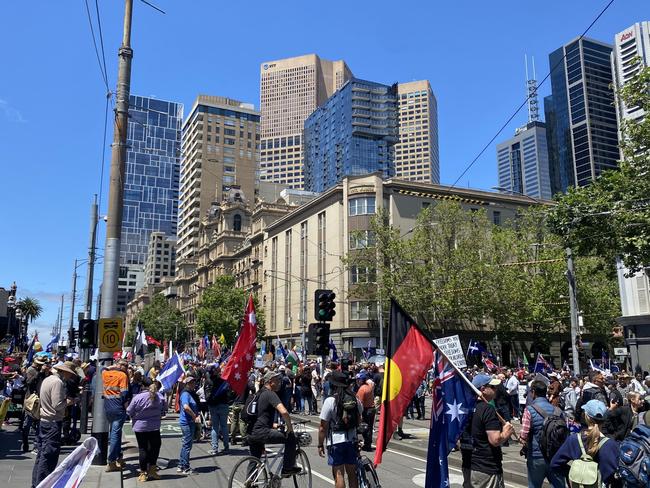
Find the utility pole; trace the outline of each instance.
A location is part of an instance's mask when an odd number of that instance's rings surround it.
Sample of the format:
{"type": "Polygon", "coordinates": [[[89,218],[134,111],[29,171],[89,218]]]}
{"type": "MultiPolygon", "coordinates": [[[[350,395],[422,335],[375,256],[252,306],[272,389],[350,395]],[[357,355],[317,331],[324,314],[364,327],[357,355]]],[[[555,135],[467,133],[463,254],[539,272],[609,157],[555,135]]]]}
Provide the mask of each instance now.
{"type": "MultiPolygon", "coordinates": [[[[111,160],[108,212],[104,258],[103,280],[101,302],[101,318],[113,318],[116,312],[123,205],[123,196],[125,175],[126,145],[130,88],[132,50],[130,44],[133,0],[125,0],[125,5],[122,43],[118,51],[118,71],[114,131],[111,160]]],[[[92,436],[97,439],[100,451],[98,456],[93,459],[94,464],[106,464],[108,443],[108,424],[104,410],[102,373],[104,368],[112,363],[112,353],[99,353],[93,410],[92,436]]]]}
{"type": "Polygon", "coordinates": [[[572,253],[571,248],[567,247],[565,251],[567,258],[567,269],[566,274],[569,287],[570,316],[571,324],[571,347],[573,363],[573,370],[576,375],[580,373],[580,366],[577,347],[578,325],[578,310],[575,275],[572,253]]]}
{"type": "Polygon", "coordinates": [[[72,352],[72,343],[74,336],[74,319],[75,303],[76,293],[77,271],[78,260],[76,258],[74,262],[73,279],[72,284],[71,307],[69,324],[68,337],[68,346],[69,352],[72,352]]]}
{"type": "Polygon", "coordinates": [[[57,328],[57,333],[59,336],[59,344],[61,341],[61,336],[60,336],[62,329],[63,320],[64,302],[64,294],[62,294],[61,297],[61,303],[59,311],[58,323],[57,328]]]}

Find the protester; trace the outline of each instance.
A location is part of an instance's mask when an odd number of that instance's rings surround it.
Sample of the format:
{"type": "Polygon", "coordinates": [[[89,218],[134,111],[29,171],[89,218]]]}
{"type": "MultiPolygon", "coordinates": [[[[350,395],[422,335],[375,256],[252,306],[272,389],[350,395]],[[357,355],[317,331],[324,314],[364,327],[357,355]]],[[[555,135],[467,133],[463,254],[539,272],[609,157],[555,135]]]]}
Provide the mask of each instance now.
{"type": "Polygon", "coordinates": [[[510,398],[512,413],[512,419],[519,419],[519,381],[516,376],[511,369],[508,369],[506,373],[506,382],[505,386],[510,398]]]}
{"type": "Polygon", "coordinates": [[[109,446],[107,458],[108,462],[106,472],[120,471],[123,467],[123,462],[121,449],[122,435],[122,430],[126,417],[126,407],[129,397],[129,383],[127,374],[128,370],[126,361],[121,361],[118,365],[106,367],[102,373],[103,388],[104,408],[106,417],[109,424],[109,446]]]}
{"type": "Polygon", "coordinates": [[[501,445],[507,442],[514,432],[513,426],[508,422],[502,424],[498,417],[495,408],[488,403],[493,400],[496,394],[496,388],[502,383],[498,379],[494,379],[485,374],[478,374],[471,382],[479,390],[482,395],[477,402],[475,411],[472,417],[471,433],[474,443],[471,461],[471,488],[504,488],[501,445]]]}
{"type": "Polygon", "coordinates": [[[75,371],[65,364],[56,364],[53,374],[44,379],[40,388],[40,423],[38,431],[38,451],[32,474],[32,488],[34,488],[56,468],[61,448],[62,425],[67,405],[72,405],[72,399],[66,399],[65,381],[69,380],[76,375],[75,371]]]}
{"type": "Polygon", "coordinates": [[[374,391],[374,385],[365,372],[356,374],[356,381],[359,388],[358,388],[356,396],[359,400],[363,408],[362,415],[363,422],[367,424],[370,427],[364,432],[363,437],[364,441],[363,450],[370,452],[373,450],[372,445],[372,441],[373,427],[375,418],[374,391]]]}
{"type": "Polygon", "coordinates": [[[565,488],[564,477],[551,470],[549,463],[544,457],[541,447],[544,421],[550,415],[562,416],[562,411],[550,403],[547,398],[547,385],[540,381],[533,381],[530,387],[530,392],[533,398],[533,403],[525,409],[522,418],[522,428],[519,435],[521,441],[526,447],[526,460],[529,488],[542,488],[545,477],[554,488],[565,488]]]}
{"type": "Polygon", "coordinates": [[[589,373],[589,380],[583,386],[581,395],[576,406],[576,419],[580,422],[583,427],[586,427],[586,422],[584,418],[584,412],[581,407],[593,399],[601,401],[603,404],[608,405],[608,397],[607,392],[604,387],[605,383],[605,379],[603,373],[600,371],[594,370],[589,373]]]}
{"type": "Polygon", "coordinates": [[[190,464],[190,456],[195,434],[197,421],[199,418],[199,410],[198,405],[193,395],[196,384],[196,379],[192,376],[186,376],[183,382],[184,388],[180,396],[180,412],[179,423],[182,433],[182,442],[179,457],[177,472],[188,475],[193,474],[190,464]]]}
{"type": "Polygon", "coordinates": [[[160,480],[156,465],[161,446],[161,435],[160,431],[161,417],[166,407],[165,398],[159,393],[160,385],[156,380],[149,384],[147,389],[134,396],[127,408],[127,413],[133,422],[133,429],[138,444],[140,473],[137,481],[160,480]]]}
{"type": "MultiPolygon", "coordinates": [[[[47,365],[45,360],[40,358],[35,358],[30,366],[27,368],[25,376],[25,387],[26,385],[25,400],[31,395],[35,394],[40,397],[40,389],[43,381],[50,373],[49,365],[47,365]]],[[[25,416],[22,429],[22,449],[23,453],[29,452],[29,435],[33,426],[38,433],[39,420],[25,412],[25,416]]],[[[38,444],[36,443],[36,448],[34,453],[38,453],[38,444]]],[[[37,435],[36,442],[38,437],[37,435]]]]}
{"type": "Polygon", "coordinates": [[[287,410],[280,400],[276,392],[279,390],[281,377],[279,373],[270,370],[263,377],[263,385],[255,397],[257,404],[257,415],[255,421],[249,428],[250,433],[248,438],[251,457],[261,458],[266,444],[285,444],[282,472],[283,477],[300,473],[302,468],[296,467],[296,450],[297,442],[293,430],[291,419],[287,410]],[[277,412],[285,423],[286,434],[274,428],[274,421],[277,412]]]}
{"type": "MultiPolygon", "coordinates": [[[[352,425],[347,428],[342,421],[342,417],[345,401],[350,397],[354,397],[349,389],[348,378],[343,372],[334,371],[328,376],[331,396],[324,401],[321,410],[318,440],[318,448],[319,456],[324,457],[326,446],[328,454],[328,463],[332,468],[335,488],[345,488],[345,480],[346,474],[351,487],[357,487],[356,464],[356,449],[354,443],[357,436],[357,425],[352,425]]],[[[357,409],[357,417],[361,417],[363,406],[357,398],[354,405],[357,409]]]]}
{"type": "Polygon", "coordinates": [[[607,408],[603,401],[593,399],[581,406],[583,417],[587,426],[585,432],[571,434],[553,457],[551,463],[551,470],[557,470],[564,475],[568,475],[570,462],[583,457],[585,453],[598,463],[598,469],[600,473],[602,482],[607,486],[618,484],[615,476],[618,468],[618,456],[619,444],[615,440],[609,439],[602,434],[599,427],[605,419],[607,408]]]}
{"type": "Polygon", "coordinates": [[[205,389],[210,392],[208,396],[206,393],[206,400],[210,414],[211,424],[211,446],[210,455],[215,455],[219,453],[218,443],[220,435],[222,437],[223,447],[222,454],[228,454],[229,450],[229,435],[228,424],[229,404],[228,406],[230,390],[227,384],[221,377],[221,371],[218,365],[211,368],[209,376],[206,377],[206,384],[210,387],[205,389]]]}

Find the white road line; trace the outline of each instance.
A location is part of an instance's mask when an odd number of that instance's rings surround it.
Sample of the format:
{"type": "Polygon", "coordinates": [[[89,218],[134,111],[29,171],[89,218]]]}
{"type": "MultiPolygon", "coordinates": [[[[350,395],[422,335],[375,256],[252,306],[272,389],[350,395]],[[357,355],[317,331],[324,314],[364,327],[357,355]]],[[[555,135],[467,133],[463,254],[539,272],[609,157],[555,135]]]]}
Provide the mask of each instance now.
{"type": "MultiPolygon", "coordinates": [[[[334,481],[330,478],[316,471],[312,468],[311,471],[312,475],[314,475],[319,478],[327,482],[332,485],[334,485],[334,481]]],[[[267,453],[271,453],[276,454],[279,452],[277,451],[266,449],[267,453]]]]}
{"type": "MultiPolygon", "coordinates": [[[[426,459],[414,456],[397,451],[390,449],[386,449],[386,452],[390,452],[409,458],[420,461],[426,464],[427,460],[426,459]]],[[[515,488],[521,488],[522,485],[515,485],[508,483],[504,483],[506,487],[515,488]]],[[[449,466],[448,469],[451,471],[462,473],[462,470],[454,467],[449,466]]],[[[412,468],[418,470],[418,468],[412,468]]]]}

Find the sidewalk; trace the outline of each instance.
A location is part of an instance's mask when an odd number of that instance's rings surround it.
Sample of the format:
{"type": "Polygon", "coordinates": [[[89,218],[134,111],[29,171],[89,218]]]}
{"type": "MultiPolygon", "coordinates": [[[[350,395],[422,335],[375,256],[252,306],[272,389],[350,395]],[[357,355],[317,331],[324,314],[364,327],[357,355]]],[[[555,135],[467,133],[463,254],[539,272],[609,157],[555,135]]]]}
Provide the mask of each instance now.
{"type": "MultiPolygon", "coordinates": [[[[9,423],[5,423],[0,434],[0,486],[31,487],[32,472],[36,456],[30,452],[23,453],[21,447],[21,436],[16,419],[9,423]]],[[[119,472],[105,473],[105,466],[99,466],[91,465],[82,483],[84,487],[93,488],[107,487],[118,488],[122,487],[122,480],[119,472]]],[[[59,462],[61,462],[74,450],[76,446],[62,446],[59,462]]],[[[30,441],[30,447],[33,447],[33,435],[30,441]]],[[[82,436],[81,442],[89,436],[82,436]]]]}

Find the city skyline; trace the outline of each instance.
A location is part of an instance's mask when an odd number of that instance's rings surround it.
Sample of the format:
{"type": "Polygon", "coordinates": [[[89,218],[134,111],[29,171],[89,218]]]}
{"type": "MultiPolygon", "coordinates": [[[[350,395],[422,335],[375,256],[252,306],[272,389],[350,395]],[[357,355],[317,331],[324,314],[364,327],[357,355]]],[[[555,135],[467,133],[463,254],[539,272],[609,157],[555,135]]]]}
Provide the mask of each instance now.
{"type": "MultiPolygon", "coordinates": [[[[178,100],[188,106],[199,92],[222,95],[258,104],[259,77],[256,73],[262,61],[313,52],[328,59],[345,59],[356,75],[366,79],[389,80],[429,79],[439,104],[441,183],[452,183],[525,96],[522,56],[526,51],[543,60],[553,49],[579,34],[590,23],[599,7],[583,0],[567,7],[559,22],[551,6],[545,12],[535,12],[534,19],[525,26],[513,27],[509,20],[532,14],[528,7],[519,5],[503,18],[492,7],[472,5],[471,16],[466,16],[466,5],[433,8],[428,5],[414,21],[420,27],[426,27],[426,36],[412,26],[396,29],[395,35],[383,39],[365,28],[352,34],[347,19],[340,27],[334,25],[336,7],[323,14],[316,24],[330,23],[340,39],[332,32],[309,39],[313,28],[295,21],[307,15],[298,9],[280,20],[268,6],[261,6],[251,20],[253,30],[270,15],[283,26],[295,26],[292,32],[278,32],[271,42],[246,44],[237,59],[220,54],[216,59],[228,60],[228,69],[222,69],[223,63],[196,70],[195,55],[182,46],[152,44],[154,31],[191,18],[204,4],[193,7],[166,6],[168,15],[161,18],[140,4],[135,12],[133,93],[154,93],[160,98],[178,100]],[[471,65],[445,52],[449,39],[457,41],[457,49],[470,53],[471,65]],[[472,127],[473,137],[468,141],[465,122],[470,113],[481,118],[480,127],[472,127]],[[354,49],[350,39],[368,35],[374,42],[354,49]],[[178,59],[173,72],[163,59],[178,59]],[[483,47],[471,40],[481,37],[490,39],[483,47]],[[413,47],[426,38],[426,49],[413,47]],[[550,31],[543,26],[552,21],[555,27],[550,31]],[[480,100],[471,92],[480,89],[480,100]],[[175,55],[182,48],[185,59],[175,55]],[[473,33],[463,39],[462,30],[473,33]],[[540,34],[530,38],[531,29],[540,34]]],[[[3,207],[15,209],[10,221],[13,234],[27,239],[5,239],[1,247],[0,284],[8,287],[15,278],[21,296],[31,295],[42,298],[46,307],[41,330],[50,331],[61,291],[68,295],[73,261],[86,255],[89,204],[98,189],[105,93],[97,67],[83,10],[70,7],[56,8],[45,3],[41,16],[28,29],[37,29],[54,40],[47,45],[29,40],[5,60],[26,72],[12,80],[4,80],[0,92],[0,128],[6,136],[0,142],[6,180],[12,182],[0,198],[3,207]],[[51,73],[49,92],[61,92],[70,79],[61,76],[61,67],[73,62],[75,82],[84,88],[77,93],[78,104],[84,107],[84,117],[72,117],[69,124],[58,123],[42,107],[55,107],[54,99],[29,96],[41,88],[43,77],[32,73],[24,60],[34,58],[38,49],[44,49],[38,72],[51,73]],[[54,47],[63,44],[79,45],[83,48],[62,65],[54,47]],[[75,28],[63,34],[45,21],[68,15],[75,28]],[[28,135],[38,130],[42,142],[26,151],[28,135]],[[29,215],[39,224],[36,232],[21,221],[21,215],[29,215]],[[37,246],[43,235],[53,242],[46,253],[37,246]],[[68,139],[62,129],[75,134],[76,145],[59,144],[68,139]]],[[[611,44],[615,34],[644,19],[639,17],[641,1],[612,7],[588,36],[611,44]]],[[[102,5],[109,86],[114,89],[116,53],[121,24],[121,10],[102,5]]],[[[463,187],[488,188],[496,182],[493,150],[486,152],[469,175],[457,183],[463,187]]],[[[3,5],[3,16],[10,19],[22,13],[22,5],[3,5]]],[[[521,112],[501,138],[526,121],[521,112]]],[[[107,157],[101,213],[105,213],[108,159],[107,157]]],[[[540,88],[540,97],[549,94],[549,84],[540,88]]],[[[239,10],[229,5],[225,14],[232,15],[239,10]]],[[[100,224],[99,246],[103,248],[103,229],[100,224]]],[[[538,67],[538,73],[545,73],[544,61],[538,67]]],[[[5,32],[8,37],[16,27],[11,25],[5,32]]],[[[108,141],[113,132],[109,123],[108,141]]]]}

